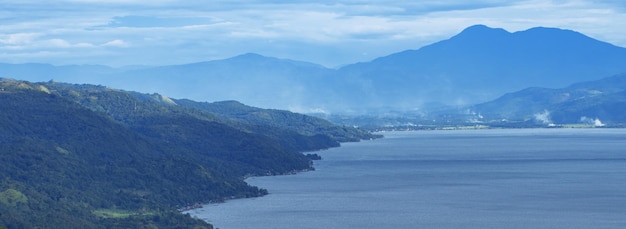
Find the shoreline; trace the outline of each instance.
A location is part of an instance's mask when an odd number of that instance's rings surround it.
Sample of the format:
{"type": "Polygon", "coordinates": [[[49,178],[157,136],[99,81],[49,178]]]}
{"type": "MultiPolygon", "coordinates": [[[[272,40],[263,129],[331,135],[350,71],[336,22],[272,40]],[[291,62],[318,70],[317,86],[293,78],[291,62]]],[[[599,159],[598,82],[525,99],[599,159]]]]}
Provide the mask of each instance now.
{"type": "Polygon", "coordinates": [[[588,124],[575,124],[577,123],[569,124],[565,123],[565,124],[536,125],[528,126],[517,126],[513,125],[509,126],[489,125],[484,124],[470,125],[452,125],[448,126],[442,125],[443,126],[431,125],[395,126],[385,127],[381,127],[369,129],[372,133],[377,133],[392,132],[396,131],[400,132],[411,131],[428,131],[443,130],[447,131],[460,130],[474,130],[497,129],[622,129],[626,128],[626,124],[618,123],[612,123],[600,125],[588,124]]]}
{"type": "MultiPolygon", "coordinates": [[[[469,128],[447,129],[444,128],[440,129],[424,129],[402,130],[383,130],[372,132],[380,135],[384,138],[384,133],[397,132],[410,132],[433,131],[454,131],[477,130],[531,130],[535,129],[544,130],[587,129],[587,130],[598,129],[626,129],[623,127],[588,127],[584,128],[578,127],[538,127],[534,128],[483,128],[473,129],[469,128]]],[[[253,186],[258,188],[263,192],[265,189],[265,193],[257,196],[245,197],[230,196],[215,200],[211,200],[205,203],[201,202],[196,203],[183,207],[177,209],[178,212],[184,213],[196,209],[203,208],[205,205],[225,203],[229,200],[244,199],[262,197],[270,194],[268,190],[261,187],[253,186]]],[[[313,159],[311,159],[312,164],[309,168],[298,170],[294,169],[283,173],[273,173],[269,171],[264,174],[247,174],[241,177],[241,180],[245,182],[249,185],[247,181],[249,178],[260,177],[295,175],[306,172],[309,172],[317,170],[313,166],[313,159]]],[[[307,153],[324,151],[329,149],[319,149],[321,150],[309,151],[307,153]]],[[[363,139],[360,141],[372,141],[380,138],[374,138],[372,139],[363,139]]],[[[323,158],[319,158],[318,160],[323,160],[323,158]]],[[[332,148],[339,148],[340,146],[332,148]]]]}
{"type": "MultiPolygon", "coordinates": [[[[292,170],[282,173],[273,173],[269,171],[264,174],[259,175],[251,174],[247,174],[241,177],[241,180],[250,186],[251,186],[246,180],[250,178],[259,177],[281,176],[294,175],[306,172],[311,172],[316,170],[313,162],[317,160],[322,160],[324,159],[314,152],[318,152],[330,149],[331,148],[320,149],[311,151],[299,152],[312,161],[309,168],[302,169],[298,170],[296,169],[292,170]]],[[[227,202],[229,200],[243,199],[254,198],[262,197],[270,194],[268,190],[257,186],[253,186],[259,188],[262,194],[258,196],[246,197],[238,197],[234,196],[226,197],[219,199],[215,200],[211,200],[207,203],[199,202],[175,209],[179,212],[183,214],[190,214],[189,211],[202,208],[207,205],[214,204],[219,204],[227,202]]],[[[362,139],[357,142],[367,141],[371,141],[385,137],[381,134],[377,134],[378,137],[366,139],[362,139]]],[[[386,131],[379,131],[377,132],[372,132],[370,133],[381,133],[386,131]]],[[[340,145],[332,148],[337,148],[341,147],[341,143],[340,145]]]]}
{"type": "Polygon", "coordinates": [[[250,174],[244,176],[240,179],[250,186],[259,188],[261,194],[257,196],[245,197],[238,197],[236,196],[224,197],[220,199],[213,200],[209,200],[207,203],[199,202],[182,207],[175,209],[179,212],[183,214],[189,214],[188,210],[189,211],[202,208],[206,205],[215,204],[219,204],[224,203],[230,200],[242,199],[255,198],[262,197],[270,194],[268,190],[260,187],[250,185],[246,180],[250,178],[259,177],[282,176],[292,175],[296,175],[301,173],[315,171],[314,167],[298,170],[293,170],[283,173],[276,174],[269,172],[263,175],[256,175],[250,174]]]}
{"type": "MultiPolygon", "coordinates": [[[[243,199],[262,197],[270,194],[268,190],[260,187],[250,185],[246,180],[250,178],[259,177],[282,176],[292,175],[296,175],[301,173],[315,171],[315,169],[313,166],[313,160],[312,158],[310,167],[308,168],[298,170],[296,169],[292,170],[282,173],[273,173],[269,171],[264,174],[259,175],[251,174],[247,174],[241,177],[240,179],[250,186],[258,188],[260,192],[258,196],[244,197],[231,196],[213,200],[209,200],[207,203],[201,202],[194,203],[183,207],[177,208],[176,210],[181,213],[186,214],[190,211],[196,209],[202,208],[206,205],[213,204],[218,204],[227,202],[228,200],[243,199]]],[[[321,159],[315,159],[320,161],[321,159]]],[[[322,151],[321,149],[317,151],[322,151]]]]}
{"type": "MultiPolygon", "coordinates": [[[[373,211],[362,211],[362,209],[376,209],[357,204],[354,208],[350,207],[346,209],[336,208],[338,206],[343,206],[356,200],[361,201],[365,204],[370,204],[369,197],[380,196],[377,191],[382,191],[381,194],[399,195],[389,199],[399,201],[400,204],[406,203],[406,195],[402,194],[406,191],[407,184],[399,180],[397,187],[400,192],[396,193],[395,188],[389,193],[387,187],[393,186],[386,183],[389,180],[379,179],[383,182],[370,182],[375,184],[369,189],[362,189],[360,185],[356,186],[350,182],[344,182],[348,179],[356,175],[342,172],[355,171],[364,171],[363,175],[373,174],[371,173],[379,174],[377,170],[365,170],[370,166],[378,166],[377,164],[369,163],[347,163],[347,165],[354,166],[346,170],[333,170],[337,165],[344,166],[340,163],[326,164],[336,159],[343,161],[350,160],[358,160],[364,158],[359,154],[364,154],[366,159],[377,160],[383,160],[387,159],[388,155],[378,153],[391,149],[389,143],[381,144],[374,142],[369,142],[382,151],[375,150],[370,151],[358,146],[345,157],[343,156],[336,158],[328,155],[338,155],[333,152],[322,155],[326,161],[316,163],[315,166],[319,171],[314,174],[303,174],[303,177],[315,176],[310,180],[303,180],[299,177],[281,178],[264,178],[248,180],[250,183],[274,188],[273,196],[264,198],[245,200],[239,200],[231,202],[225,205],[212,205],[208,206],[203,210],[197,210],[190,213],[200,219],[214,223],[219,227],[227,227],[227,225],[240,225],[233,223],[245,221],[251,221],[245,225],[253,225],[257,222],[263,222],[262,225],[270,225],[275,224],[286,225],[287,221],[298,222],[295,227],[298,225],[303,225],[301,218],[296,217],[307,217],[303,219],[309,219],[325,218],[327,223],[320,223],[321,226],[337,225],[336,218],[328,217],[324,217],[338,215],[344,218],[344,212],[348,212],[346,216],[355,215],[362,215],[370,217],[379,215],[373,211]],[[283,220],[282,217],[272,219],[272,217],[284,212],[284,218],[289,220],[283,220]],[[349,188],[341,188],[333,185],[344,185],[342,184],[350,185],[349,188]],[[318,173],[324,173],[329,176],[316,177],[318,173]],[[368,193],[372,192],[366,196],[362,195],[361,190],[368,193]],[[306,206],[302,207],[302,204],[313,204],[313,207],[306,206]],[[369,157],[377,154],[382,157],[376,158],[369,157]],[[332,187],[330,191],[323,191],[327,187],[332,187]],[[340,198],[342,195],[337,193],[344,193],[346,198],[340,198]],[[264,217],[266,221],[257,221],[264,217]],[[275,188],[272,184],[279,184],[275,188]],[[356,210],[350,214],[349,210],[356,210]],[[335,206],[331,204],[342,203],[335,206]],[[281,188],[287,188],[284,192],[281,188]],[[360,194],[354,195],[355,191],[360,194]],[[319,180],[321,183],[314,183],[319,180]],[[346,157],[352,155],[356,157],[346,157]],[[332,165],[328,168],[326,165],[332,165]],[[290,215],[286,213],[295,213],[290,215]],[[336,181],[331,183],[328,181],[336,181]]],[[[475,151],[478,160],[473,161],[461,160],[453,155],[442,155],[442,158],[417,158],[413,156],[421,154],[413,151],[414,147],[405,147],[403,146],[397,149],[407,149],[406,157],[406,161],[400,157],[397,165],[407,169],[400,170],[410,174],[415,174],[414,178],[421,177],[424,182],[414,179],[416,182],[407,186],[415,186],[419,191],[413,191],[409,190],[405,193],[420,193],[425,195],[411,195],[411,197],[419,197],[423,199],[414,203],[428,203],[431,197],[439,198],[436,202],[441,203],[442,208],[438,209],[441,217],[435,218],[447,221],[446,217],[449,209],[461,209],[452,207],[456,202],[450,202],[448,195],[439,195],[439,190],[458,190],[458,193],[466,193],[465,190],[480,190],[480,192],[471,192],[476,194],[475,198],[481,198],[480,200],[494,201],[489,206],[499,207],[502,206],[499,198],[495,200],[488,196],[480,195],[487,186],[489,193],[502,194],[501,198],[508,197],[509,187],[509,181],[530,182],[531,185],[536,184],[538,188],[546,187],[545,191],[550,195],[541,195],[537,197],[545,197],[553,200],[552,196],[553,190],[550,186],[545,186],[546,181],[544,176],[535,176],[536,173],[535,166],[550,168],[546,172],[554,174],[560,174],[571,178],[572,174],[568,173],[569,169],[566,169],[564,173],[554,170],[552,166],[555,162],[562,162],[570,164],[582,172],[586,172],[588,168],[584,166],[580,167],[580,163],[587,163],[587,161],[570,160],[554,161],[562,156],[566,159],[571,157],[569,150],[561,150],[561,148],[556,148],[555,155],[547,154],[542,153],[547,149],[551,148],[536,144],[531,144],[533,149],[529,149],[530,155],[538,155],[546,158],[539,158],[523,156],[524,160],[528,159],[530,163],[520,163],[520,158],[515,149],[519,144],[515,143],[509,145],[514,147],[509,149],[512,151],[495,149],[492,150],[505,157],[498,161],[493,161],[494,154],[480,150],[475,151]],[[425,165],[405,162],[415,160],[419,163],[428,163],[436,159],[443,159],[452,161],[455,163],[439,163],[429,164],[429,166],[443,167],[453,169],[460,172],[455,172],[452,174],[472,174],[471,178],[477,178],[468,185],[466,177],[450,176],[451,173],[447,170],[431,169],[432,167],[424,167],[414,170],[416,165],[425,165]],[[517,173],[513,173],[506,179],[501,179],[502,175],[501,171],[507,171],[511,165],[529,172],[529,176],[521,175],[517,173]],[[489,171],[493,176],[487,177],[483,176],[482,168],[486,166],[494,166],[489,171]],[[451,178],[442,183],[438,180],[440,177],[451,178]],[[457,166],[460,161],[465,165],[470,162],[472,166],[457,166]],[[427,184],[428,189],[423,189],[423,184],[427,184]],[[493,185],[495,181],[503,185],[493,185]],[[488,162],[483,164],[482,160],[488,162]],[[528,179],[530,177],[534,179],[528,179]]],[[[598,129],[598,131],[592,129],[578,130],[573,130],[569,129],[565,133],[569,132],[575,134],[558,135],[562,137],[549,140],[559,140],[553,144],[560,146],[571,147],[576,150],[580,150],[584,155],[575,154],[579,158],[584,159],[596,154],[592,150],[571,146],[572,143],[580,143],[581,141],[571,141],[572,139],[576,140],[580,140],[579,136],[585,136],[585,139],[605,139],[606,136],[624,136],[624,129],[614,131],[610,129],[598,129]],[[589,133],[584,135],[579,135],[576,133],[589,133]],[[598,135],[595,133],[603,133],[598,135]]],[[[498,144],[509,141],[500,141],[499,133],[503,133],[514,142],[519,141],[531,143],[542,143],[546,146],[553,146],[552,141],[548,142],[543,138],[548,137],[555,137],[551,134],[556,130],[546,129],[536,129],[532,130],[512,130],[501,132],[497,130],[493,130],[494,135],[480,135],[487,142],[494,142],[498,144]],[[529,136],[529,139],[522,139],[518,137],[521,134],[529,136]],[[534,132],[539,133],[539,135],[527,135],[534,132]],[[496,136],[495,139],[490,136],[496,136]]],[[[418,146],[428,141],[429,147],[438,145],[449,141],[448,134],[431,136],[431,133],[422,132],[403,142],[411,143],[407,146],[418,146]],[[426,136],[436,137],[435,142],[428,138],[423,138],[426,136]]],[[[457,131],[458,134],[463,134],[465,143],[459,144],[457,148],[462,160],[467,155],[464,144],[476,141],[474,133],[463,131],[457,131]]],[[[508,215],[516,216],[527,211],[524,207],[526,203],[525,195],[515,195],[521,197],[524,201],[518,212],[514,212],[508,215]]],[[[397,176],[396,164],[384,165],[389,168],[388,176],[397,176]]],[[[493,216],[492,219],[499,220],[501,211],[492,211],[491,208],[484,211],[492,213],[486,216],[493,216]]],[[[397,215],[392,217],[402,218],[402,214],[396,214],[394,205],[390,205],[387,212],[397,215]]],[[[482,206],[483,201],[466,201],[467,206],[475,206],[470,204],[477,204],[482,206]]],[[[562,201],[570,206],[571,201],[568,197],[564,197],[562,201]]],[[[460,210],[475,213],[475,208],[468,208],[460,210]]],[[[617,148],[610,151],[620,156],[621,151],[617,148]]],[[[591,160],[590,163],[597,165],[605,161],[601,161],[591,160]]],[[[614,142],[618,142],[621,146],[625,143],[619,143],[619,138],[609,138],[614,142]]],[[[352,218],[355,220],[350,222],[363,222],[363,218],[352,218]]],[[[552,212],[549,205],[547,208],[540,208],[546,210],[547,215],[552,212]]],[[[595,141],[590,141],[588,147],[595,147],[595,141]]],[[[491,148],[492,144],[479,144],[486,148],[491,148]]],[[[462,195],[456,195],[457,200],[464,200],[462,195]]],[[[429,207],[423,207],[424,212],[430,212],[429,207]]],[[[379,221],[388,225],[385,217],[379,221]]],[[[612,169],[606,170],[602,166],[598,166],[603,171],[613,171],[612,169]]],[[[484,215],[485,212],[476,212],[477,216],[484,215]]],[[[432,219],[428,223],[437,222],[445,222],[432,219]]],[[[598,198],[602,201],[605,201],[601,193],[598,198]]],[[[393,137],[392,133],[387,133],[385,137],[393,137]]],[[[368,179],[364,179],[362,183],[369,183],[368,179]]],[[[457,139],[458,135],[454,134],[452,139],[457,139]]],[[[407,204],[407,206],[419,206],[416,204],[407,204]]],[[[411,214],[417,211],[407,211],[407,214],[411,214]]],[[[388,200],[384,198],[381,198],[381,203],[388,200]]],[[[399,156],[405,154],[392,154],[392,156],[399,156]]],[[[526,183],[522,183],[521,187],[527,187],[526,183]]],[[[484,221],[489,223],[502,221],[484,221]]],[[[532,203],[540,204],[545,202],[544,201],[532,203]]],[[[337,151],[341,154],[348,151],[337,151]]],[[[569,181],[569,179],[559,179],[556,180],[562,180],[569,181]]],[[[400,136],[407,136],[400,132],[400,136]]],[[[610,154],[606,158],[613,158],[610,154]]],[[[604,173],[597,173],[601,177],[604,173]]],[[[426,157],[430,154],[424,152],[426,157]]],[[[236,226],[232,228],[245,228],[236,226]]],[[[618,159],[618,163],[624,162],[618,159]]],[[[584,176],[582,180],[586,180],[586,176],[584,176]]],[[[610,183],[605,187],[611,187],[610,183]]],[[[524,193],[523,189],[517,189],[524,193]]],[[[586,190],[586,189],[580,189],[581,192],[586,190]]],[[[371,224],[374,225],[385,225],[383,224],[371,224]]],[[[351,147],[346,144],[346,148],[351,147]]],[[[558,133],[564,130],[558,130],[558,133]]],[[[446,131],[440,131],[441,134],[446,131]]],[[[446,150],[441,148],[442,152],[446,150]]],[[[577,217],[584,220],[583,217],[577,217]]],[[[516,222],[514,218],[512,223],[516,222]]],[[[619,174],[615,174],[617,178],[619,174]]],[[[370,206],[378,206],[374,204],[370,206]]],[[[570,183],[564,182],[569,185],[570,183]]],[[[578,182],[576,184],[582,184],[578,182]]]]}

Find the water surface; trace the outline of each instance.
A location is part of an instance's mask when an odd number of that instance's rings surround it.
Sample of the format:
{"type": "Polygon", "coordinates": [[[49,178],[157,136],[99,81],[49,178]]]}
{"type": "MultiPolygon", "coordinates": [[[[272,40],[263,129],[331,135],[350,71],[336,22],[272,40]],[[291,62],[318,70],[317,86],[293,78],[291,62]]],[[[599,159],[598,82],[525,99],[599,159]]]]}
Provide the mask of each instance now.
{"type": "Polygon", "coordinates": [[[192,215],[205,220],[222,229],[249,228],[626,228],[626,129],[521,129],[512,130],[419,131],[415,132],[387,132],[384,139],[344,144],[339,148],[318,152],[324,159],[315,163],[316,171],[287,176],[249,178],[248,183],[270,190],[270,195],[258,198],[234,200],[221,204],[212,204],[190,211],[192,215]]]}

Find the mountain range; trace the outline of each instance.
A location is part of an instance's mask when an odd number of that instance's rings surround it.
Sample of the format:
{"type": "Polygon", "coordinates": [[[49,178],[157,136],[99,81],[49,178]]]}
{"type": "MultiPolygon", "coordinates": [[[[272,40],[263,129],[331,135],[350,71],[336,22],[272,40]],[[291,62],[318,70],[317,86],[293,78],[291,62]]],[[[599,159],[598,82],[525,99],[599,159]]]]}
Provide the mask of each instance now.
{"type": "Polygon", "coordinates": [[[186,98],[198,101],[212,101],[235,100],[258,107],[282,109],[308,113],[361,114],[392,110],[409,111],[414,110],[427,111],[444,106],[465,106],[490,101],[506,93],[530,87],[560,88],[578,82],[594,80],[626,72],[626,48],[620,47],[591,38],[575,31],[541,27],[515,32],[475,24],[452,37],[414,50],[408,50],[375,59],[369,62],[350,64],[337,69],[331,69],[312,63],[269,57],[250,53],[226,59],[180,65],[148,67],[142,66],[115,68],[94,65],[80,66],[54,66],[42,64],[1,64],[0,76],[35,81],[47,81],[51,79],[65,82],[97,84],[147,93],[159,92],[177,98],[186,98]]]}
{"type": "Polygon", "coordinates": [[[381,98],[381,104],[393,104],[395,108],[419,108],[418,104],[433,102],[449,105],[465,105],[492,100],[505,93],[531,87],[561,87],[577,82],[597,79],[626,71],[626,49],[596,40],[574,31],[540,27],[513,33],[480,25],[469,27],[454,37],[414,50],[410,50],[379,58],[370,62],[351,65],[338,70],[341,75],[367,82],[363,84],[373,87],[372,100],[381,98]]]}

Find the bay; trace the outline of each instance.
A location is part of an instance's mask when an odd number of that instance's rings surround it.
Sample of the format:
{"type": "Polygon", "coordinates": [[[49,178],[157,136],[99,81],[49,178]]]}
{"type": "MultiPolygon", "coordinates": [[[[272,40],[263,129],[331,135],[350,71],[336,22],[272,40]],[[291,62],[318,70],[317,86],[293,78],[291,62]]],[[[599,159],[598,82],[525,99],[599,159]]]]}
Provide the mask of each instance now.
{"type": "Polygon", "coordinates": [[[224,203],[206,205],[202,208],[189,211],[191,215],[207,221],[222,229],[249,228],[521,228],[626,228],[626,129],[515,129],[511,130],[481,130],[386,132],[383,139],[345,144],[341,147],[319,152],[323,159],[315,162],[315,171],[295,175],[249,178],[246,182],[269,190],[270,194],[259,198],[231,200],[224,203]]]}

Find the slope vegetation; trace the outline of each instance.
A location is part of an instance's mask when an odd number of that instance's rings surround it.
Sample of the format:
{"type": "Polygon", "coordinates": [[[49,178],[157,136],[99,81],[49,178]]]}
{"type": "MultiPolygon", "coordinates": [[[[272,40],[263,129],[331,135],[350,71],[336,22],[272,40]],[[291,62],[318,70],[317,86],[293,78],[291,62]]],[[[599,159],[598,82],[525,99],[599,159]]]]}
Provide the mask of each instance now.
{"type": "Polygon", "coordinates": [[[211,228],[207,223],[179,214],[175,209],[231,198],[262,196],[268,191],[247,185],[241,178],[251,175],[282,174],[311,169],[311,160],[299,152],[338,146],[338,139],[326,133],[312,131],[309,136],[275,125],[228,120],[216,114],[194,108],[177,105],[175,101],[157,94],[149,95],[117,90],[100,86],[57,83],[35,83],[6,79],[1,79],[0,87],[0,158],[5,164],[0,169],[0,226],[11,228],[77,228],[200,227],[211,228]],[[288,137],[290,145],[276,137],[288,137]],[[279,134],[260,134],[261,130],[279,134]]]}

